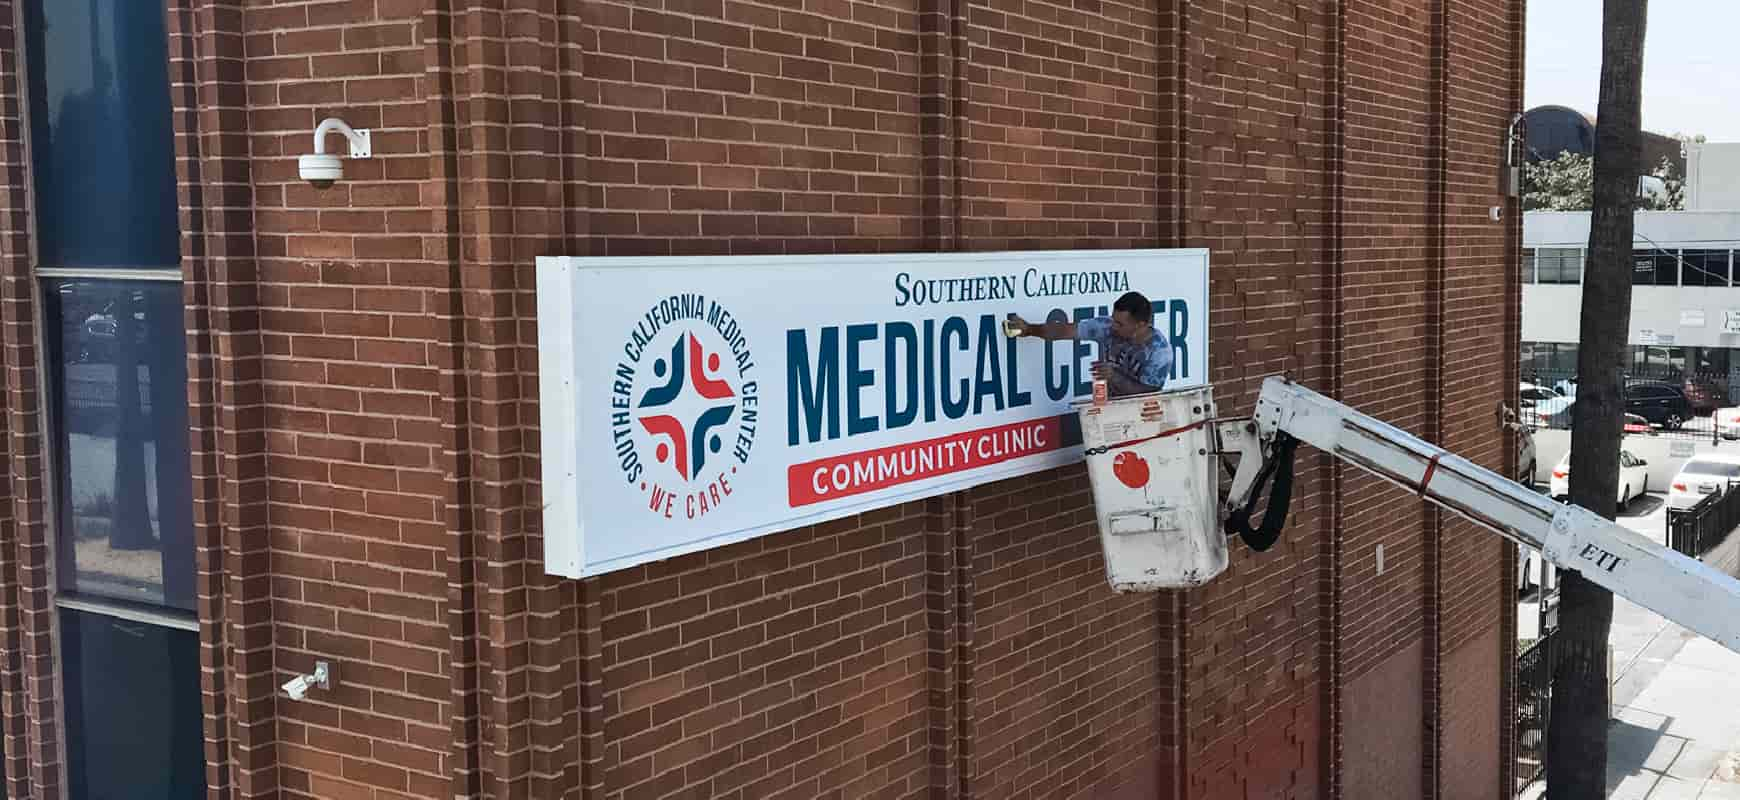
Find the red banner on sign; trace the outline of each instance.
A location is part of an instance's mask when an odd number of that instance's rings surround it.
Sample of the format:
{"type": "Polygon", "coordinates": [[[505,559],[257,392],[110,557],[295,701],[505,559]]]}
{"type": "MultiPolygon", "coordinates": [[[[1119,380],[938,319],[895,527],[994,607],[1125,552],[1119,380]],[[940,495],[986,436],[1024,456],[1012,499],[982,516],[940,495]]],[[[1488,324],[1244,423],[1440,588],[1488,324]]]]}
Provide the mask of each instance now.
{"type": "Polygon", "coordinates": [[[788,494],[790,506],[794,508],[982,467],[1058,449],[1062,444],[1061,418],[1053,417],[968,431],[937,438],[837,456],[791,465],[788,469],[788,494]]]}

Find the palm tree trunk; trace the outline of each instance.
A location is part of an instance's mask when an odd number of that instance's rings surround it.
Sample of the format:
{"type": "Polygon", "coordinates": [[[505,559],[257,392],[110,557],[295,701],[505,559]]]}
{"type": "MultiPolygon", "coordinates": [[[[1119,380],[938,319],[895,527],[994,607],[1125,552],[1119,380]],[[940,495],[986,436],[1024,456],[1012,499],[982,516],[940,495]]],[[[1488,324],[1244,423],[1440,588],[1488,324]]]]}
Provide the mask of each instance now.
{"type": "Polygon", "coordinates": [[[141,354],[138,341],[139,327],[134,315],[138,308],[129,289],[116,304],[116,343],[114,361],[118,418],[115,448],[114,481],[114,498],[110,536],[110,547],[117,550],[157,549],[158,545],[151,524],[147,491],[144,443],[147,436],[138,376],[141,354]]]}
{"type": "MultiPolygon", "coordinates": [[[[1624,410],[1623,377],[1631,305],[1631,256],[1638,178],[1642,174],[1640,125],[1641,79],[1647,0],[1605,0],[1602,61],[1596,132],[1594,195],[1587,263],[1583,281],[1578,362],[1579,388],[1573,408],[1570,501],[1610,518],[1615,516],[1622,414],[1624,410]]],[[[1568,570],[1561,583],[1560,626],[1553,645],[1552,693],[1546,767],[1548,798],[1605,798],[1609,707],[1608,641],[1613,611],[1612,594],[1568,570]]]]}

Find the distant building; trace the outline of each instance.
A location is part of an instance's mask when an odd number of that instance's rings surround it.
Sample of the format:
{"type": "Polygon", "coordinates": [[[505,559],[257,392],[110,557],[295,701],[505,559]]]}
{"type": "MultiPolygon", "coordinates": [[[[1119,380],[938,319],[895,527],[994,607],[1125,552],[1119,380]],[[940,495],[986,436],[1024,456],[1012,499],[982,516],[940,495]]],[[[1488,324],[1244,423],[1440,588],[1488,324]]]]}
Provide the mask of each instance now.
{"type": "MultiPolygon", "coordinates": [[[[1740,237],[1740,210],[1720,211],[1638,211],[1635,224],[1628,364],[1632,375],[1670,379],[1697,376],[1718,383],[1730,397],[1740,397],[1740,237]]],[[[1590,225],[1590,212],[1530,211],[1523,216],[1522,374],[1525,380],[1537,376],[1549,383],[1577,369],[1581,291],[1590,225]]]]}
{"type": "Polygon", "coordinates": [[[1686,143],[1685,208],[1689,211],[1723,211],[1740,210],[1740,143],[1686,143]]]}
{"type": "MultiPolygon", "coordinates": [[[[1554,159],[1566,151],[1593,156],[1595,141],[1595,119],[1591,116],[1566,106],[1544,105],[1527,110],[1524,115],[1526,131],[1526,156],[1529,161],[1554,159]]],[[[1677,174],[1687,175],[1687,157],[1682,151],[1681,142],[1674,137],[1645,131],[1643,135],[1643,159],[1646,171],[1653,169],[1664,157],[1673,163],[1677,174]]]]}

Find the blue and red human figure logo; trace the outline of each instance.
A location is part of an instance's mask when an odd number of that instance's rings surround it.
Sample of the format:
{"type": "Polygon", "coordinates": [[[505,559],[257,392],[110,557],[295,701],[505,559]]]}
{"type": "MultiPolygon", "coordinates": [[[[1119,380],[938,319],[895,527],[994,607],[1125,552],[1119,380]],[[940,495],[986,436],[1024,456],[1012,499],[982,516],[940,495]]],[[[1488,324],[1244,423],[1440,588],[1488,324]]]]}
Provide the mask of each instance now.
{"type": "Polygon", "coordinates": [[[644,494],[648,509],[669,519],[695,519],[712,512],[731,496],[737,467],[747,463],[758,416],[756,383],[751,376],[754,364],[740,325],[721,306],[698,295],[679,295],[660,302],[643,316],[623,349],[628,360],[618,363],[612,387],[612,434],[620,465],[628,481],[644,494]]]}
{"type": "Polygon", "coordinates": [[[736,409],[736,394],[727,381],[714,377],[720,369],[720,355],[716,352],[707,352],[694,334],[683,334],[671,348],[669,357],[655,360],[654,375],[666,379],[664,383],[647,391],[641,398],[639,423],[646,432],[661,440],[656,449],[657,462],[673,464],[682,479],[702,474],[709,451],[717,454],[723,446],[717,429],[731,419],[736,409]],[[722,402],[700,412],[691,425],[673,414],[656,413],[681,398],[687,387],[704,400],[722,402]]]}

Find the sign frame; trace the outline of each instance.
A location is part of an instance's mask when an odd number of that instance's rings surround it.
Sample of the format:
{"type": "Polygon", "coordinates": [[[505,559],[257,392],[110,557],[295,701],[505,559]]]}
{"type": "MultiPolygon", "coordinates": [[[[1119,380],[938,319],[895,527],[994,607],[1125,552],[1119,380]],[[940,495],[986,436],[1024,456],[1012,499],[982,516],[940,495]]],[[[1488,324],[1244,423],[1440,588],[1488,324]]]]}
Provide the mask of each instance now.
{"type": "MultiPolygon", "coordinates": [[[[1052,265],[1073,270],[1087,263],[1123,264],[1131,289],[1162,297],[1186,300],[1192,335],[1187,347],[1194,371],[1190,379],[1168,382],[1167,390],[1206,384],[1209,352],[1209,249],[1173,249],[1077,250],[827,255],[648,257],[538,257],[537,262],[537,313],[540,425],[545,572],[562,577],[589,577],[1058,467],[1081,460],[1080,442],[1065,446],[1062,436],[1050,449],[1009,456],[1000,461],[890,487],[863,490],[863,496],[798,506],[794,492],[777,518],[632,552],[596,553],[592,536],[628,537],[631,531],[600,533],[587,516],[587,458],[598,459],[598,420],[602,387],[587,382],[584,372],[599,368],[586,359],[621,359],[619,336],[584,330],[587,292],[599,285],[625,286],[630,280],[657,285],[656,278],[678,276],[705,281],[759,269],[770,275],[819,275],[810,270],[839,270],[838,275],[905,268],[924,278],[1052,265]],[[1201,285],[1195,296],[1155,295],[1150,285],[1178,280],[1201,285]],[[1138,270],[1150,266],[1157,270],[1150,282],[1137,282],[1138,270]],[[1181,279],[1161,270],[1192,270],[1181,279]]],[[[1029,417],[973,414],[963,418],[981,426],[972,434],[1060,417],[1082,398],[1077,394],[1059,404],[1040,393],[1029,417]]],[[[770,410],[755,443],[785,453],[788,419],[770,410]]],[[[953,311],[936,306],[903,314],[988,313],[970,298],[953,311]]],[[[782,344],[761,332],[751,344],[759,362],[764,352],[779,351],[782,344]]],[[[940,423],[916,426],[902,446],[919,447],[940,423]]],[[[784,384],[762,390],[761,402],[784,410],[784,384]]],[[[669,292],[651,292],[613,304],[637,309],[669,292]]],[[[820,462],[795,457],[764,467],[781,471],[820,462]]],[[[766,378],[774,378],[788,367],[777,359],[766,359],[766,378]]],[[[1033,436],[1055,435],[1056,426],[1033,430],[1033,436]]],[[[1097,292],[1097,305],[1109,308],[1106,292],[1097,292]]],[[[727,306],[750,305],[743,300],[728,300],[727,306]]],[[[1038,322],[1026,307],[1014,309],[1038,322]]],[[[1016,383],[1012,360],[1008,382],[1016,383]]]]}

